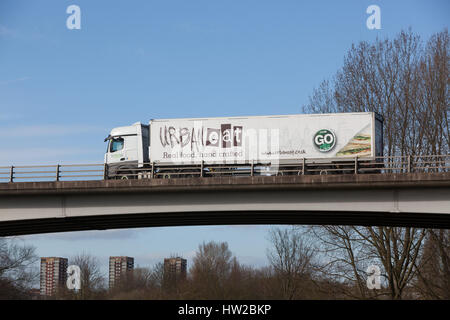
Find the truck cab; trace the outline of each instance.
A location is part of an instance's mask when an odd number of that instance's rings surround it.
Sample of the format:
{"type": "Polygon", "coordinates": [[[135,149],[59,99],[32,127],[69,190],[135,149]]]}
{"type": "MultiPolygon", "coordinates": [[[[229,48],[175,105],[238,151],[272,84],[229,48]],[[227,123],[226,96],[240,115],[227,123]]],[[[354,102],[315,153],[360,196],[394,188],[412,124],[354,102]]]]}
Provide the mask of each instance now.
{"type": "Polygon", "coordinates": [[[107,143],[107,149],[104,158],[104,162],[108,168],[108,178],[127,178],[132,177],[137,173],[136,169],[143,167],[149,160],[148,150],[149,140],[149,126],[138,122],[129,126],[117,127],[112,129],[108,137],[104,138],[107,143]]]}

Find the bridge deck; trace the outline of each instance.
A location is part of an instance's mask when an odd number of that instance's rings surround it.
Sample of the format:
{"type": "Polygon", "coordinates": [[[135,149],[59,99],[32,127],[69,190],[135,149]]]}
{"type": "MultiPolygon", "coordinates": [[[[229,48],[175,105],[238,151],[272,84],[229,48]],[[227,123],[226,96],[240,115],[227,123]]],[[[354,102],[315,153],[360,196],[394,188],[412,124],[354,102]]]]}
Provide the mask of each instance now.
{"type": "Polygon", "coordinates": [[[450,173],[440,173],[325,175],[207,178],[76,181],[0,183],[0,236],[83,230],[160,226],[213,225],[228,224],[325,224],[348,225],[381,225],[450,228],[450,173]]]}

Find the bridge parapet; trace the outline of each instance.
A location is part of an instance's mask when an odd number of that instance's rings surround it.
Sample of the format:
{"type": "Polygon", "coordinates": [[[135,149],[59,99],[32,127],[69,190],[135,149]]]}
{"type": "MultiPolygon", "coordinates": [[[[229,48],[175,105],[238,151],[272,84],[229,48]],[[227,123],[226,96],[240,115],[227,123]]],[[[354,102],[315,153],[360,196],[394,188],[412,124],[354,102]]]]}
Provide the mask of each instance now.
{"type": "Polygon", "coordinates": [[[154,192],[162,191],[166,192],[175,191],[191,192],[195,191],[240,190],[250,189],[254,190],[267,189],[345,189],[406,188],[429,187],[450,187],[450,171],[440,173],[379,174],[323,175],[277,176],[229,177],[162,179],[101,180],[83,181],[24,182],[0,184],[0,197],[5,196],[35,194],[68,194],[101,193],[154,192]]]}

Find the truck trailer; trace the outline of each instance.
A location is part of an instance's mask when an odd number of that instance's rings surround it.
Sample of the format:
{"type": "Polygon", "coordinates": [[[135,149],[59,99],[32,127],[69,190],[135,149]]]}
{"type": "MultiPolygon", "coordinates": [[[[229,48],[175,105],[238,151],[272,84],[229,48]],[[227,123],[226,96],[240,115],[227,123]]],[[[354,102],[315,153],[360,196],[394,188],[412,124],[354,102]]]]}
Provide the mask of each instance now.
{"type": "MultiPolygon", "coordinates": [[[[147,125],[138,122],[128,126],[114,128],[105,140],[108,144],[104,160],[107,170],[107,178],[123,179],[138,178],[166,178],[191,176],[198,167],[201,171],[199,176],[213,176],[219,173],[226,175],[241,175],[249,173],[248,168],[252,169],[251,174],[255,173],[254,168],[263,165],[267,168],[276,168],[274,172],[295,173],[307,164],[311,167],[313,163],[325,170],[338,172],[346,163],[351,163],[356,157],[360,161],[372,162],[383,155],[383,118],[374,112],[353,113],[275,115],[265,116],[201,118],[165,119],[151,119],[147,125]]],[[[322,174],[323,170],[314,170],[322,174]]]]}

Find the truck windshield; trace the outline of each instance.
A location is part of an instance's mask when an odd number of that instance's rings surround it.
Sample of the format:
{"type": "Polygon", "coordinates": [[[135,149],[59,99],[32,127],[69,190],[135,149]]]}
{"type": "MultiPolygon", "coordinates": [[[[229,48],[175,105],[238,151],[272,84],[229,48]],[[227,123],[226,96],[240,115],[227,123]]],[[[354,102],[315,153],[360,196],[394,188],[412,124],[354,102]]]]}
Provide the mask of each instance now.
{"type": "Polygon", "coordinates": [[[120,150],[123,149],[124,141],[124,139],[122,138],[112,138],[110,142],[110,153],[115,152],[120,150]]]}

